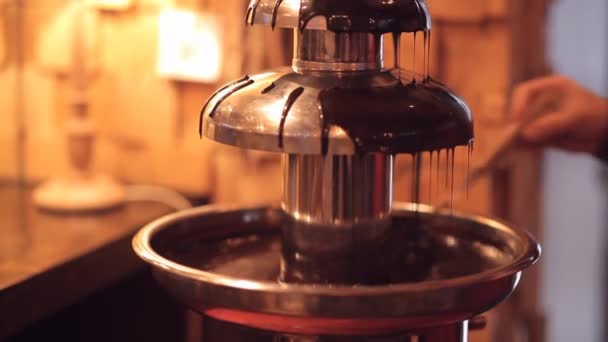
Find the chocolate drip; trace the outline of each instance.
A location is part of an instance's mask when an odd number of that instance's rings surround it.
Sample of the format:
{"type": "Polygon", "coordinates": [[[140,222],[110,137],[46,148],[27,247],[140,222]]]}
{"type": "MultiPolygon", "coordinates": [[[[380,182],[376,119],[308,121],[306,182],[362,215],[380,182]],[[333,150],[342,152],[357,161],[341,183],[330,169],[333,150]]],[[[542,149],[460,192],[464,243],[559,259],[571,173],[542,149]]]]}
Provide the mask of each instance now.
{"type": "Polygon", "coordinates": [[[325,16],[328,30],[339,32],[375,32],[379,33],[396,32],[415,32],[429,29],[431,24],[428,8],[424,0],[398,0],[394,1],[370,0],[302,0],[299,15],[299,29],[304,31],[311,19],[317,16],[325,16]]]}
{"type": "Polygon", "coordinates": [[[272,20],[271,24],[272,30],[274,30],[276,25],[278,10],[283,1],[284,0],[276,0],[275,6],[274,6],[272,14],[272,20]]]}
{"type": "Polygon", "coordinates": [[[448,171],[449,167],[450,153],[450,149],[447,149],[446,152],[446,156],[445,173],[446,179],[445,183],[445,187],[447,188],[449,184],[449,173],[448,171]]]}
{"type": "Polygon", "coordinates": [[[229,90],[228,92],[218,99],[211,111],[209,115],[209,117],[213,118],[219,105],[228,97],[238,91],[254,83],[254,79],[249,79],[249,80],[243,83],[242,83],[235,87],[229,90]]]}
{"type": "Polygon", "coordinates": [[[432,179],[433,161],[433,155],[434,151],[430,151],[430,155],[429,170],[429,193],[428,191],[429,197],[429,202],[431,202],[432,198],[432,179]]]}
{"type": "Polygon", "coordinates": [[[452,154],[451,167],[451,180],[450,205],[450,209],[454,208],[453,207],[454,184],[454,176],[455,156],[455,148],[452,148],[451,150],[452,154]]]}
{"type": "Polygon", "coordinates": [[[440,150],[439,148],[437,157],[436,176],[436,194],[438,193],[440,186],[440,166],[441,148],[440,150]]]}
{"type": "Polygon", "coordinates": [[[275,88],[275,83],[273,82],[271,83],[260,92],[263,94],[265,94],[269,92],[273,89],[275,88]]]}
{"type": "Polygon", "coordinates": [[[418,211],[418,204],[421,202],[420,197],[420,189],[421,167],[421,160],[422,154],[417,152],[414,156],[414,202],[416,205],[415,210],[418,211]]]}
{"type": "Polygon", "coordinates": [[[279,148],[283,148],[283,141],[284,127],[286,119],[290,109],[297,99],[303,93],[304,89],[303,87],[298,87],[291,92],[288,97],[283,107],[279,129],[278,144],[279,148]]]}
{"type": "Polygon", "coordinates": [[[427,51],[428,37],[428,33],[429,32],[425,31],[423,33],[423,52],[424,50],[423,59],[423,70],[422,72],[423,76],[423,80],[426,80],[428,75],[427,72],[427,66],[428,68],[427,59],[427,51]]]}
{"type": "Polygon", "coordinates": [[[394,65],[398,72],[398,78],[400,84],[401,82],[401,76],[400,59],[400,55],[401,43],[400,45],[401,39],[401,33],[399,32],[393,32],[394,55],[394,65]]]}
{"type": "Polygon", "coordinates": [[[416,173],[416,153],[412,154],[411,171],[411,185],[410,189],[411,193],[411,203],[415,203],[417,202],[416,197],[416,190],[415,192],[417,178],[416,173]]]}
{"type": "Polygon", "coordinates": [[[254,25],[256,12],[258,6],[261,0],[257,0],[253,3],[249,5],[246,16],[246,24],[250,24],[252,26],[254,25]],[[250,17],[250,22],[249,20],[250,17]]]}
{"type": "Polygon", "coordinates": [[[227,89],[240,83],[243,82],[250,80],[249,76],[248,75],[244,75],[243,77],[239,79],[229,83],[220,88],[213,93],[205,103],[203,107],[200,112],[199,119],[199,135],[202,139],[202,130],[203,116],[206,109],[211,100],[212,99],[220,93],[227,89]]]}
{"type": "Polygon", "coordinates": [[[413,35],[413,60],[412,73],[413,75],[412,80],[412,84],[415,85],[416,83],[416,32],[414,32],[413,35]]]}
{"type": "Polygon", "coordinates": [[[321,114],[322,127],[321,138],[321,154],[325,156],[328,152],[329,144],[329,139],[330,121],[325,119],[325,115],[321,114]]]}
{"type": "Polygon", "coordinates": [[[427,45],[427,58],[426,65],[427,69],[426,71],[427,79],[430,79],[430,67],[431,43],[431,30],[428,30],[428,42],[426,43],[427,45]]]}
{"type": "Polygon", "coordinates": [[[466,196],[467,200],[469,197],[469,193],[470,173],[470,162],[472,155],[472,149],[473,143],[472,141],[468,144],[467,149],[468,147],[467,160],[467,179],[466,188],[467,186],[466,196]]]}
{"type": "Polygon", "coordinates": [[[326,154],[328,150],[328,142],[329,128],[333,125],[341,127],[354,142],[357,153],[375,152],[394,153],[414,153],[449,148],[459,145],[467,145],[473,137],[473,130],[470,111],[465,104],[440,83],[430,80],[416,86],[410,84],[401,86],[396,78],[394,86],[363,88],[330,88],[322,90],[319,94],[322,116],[321,153],[326,154]]]}

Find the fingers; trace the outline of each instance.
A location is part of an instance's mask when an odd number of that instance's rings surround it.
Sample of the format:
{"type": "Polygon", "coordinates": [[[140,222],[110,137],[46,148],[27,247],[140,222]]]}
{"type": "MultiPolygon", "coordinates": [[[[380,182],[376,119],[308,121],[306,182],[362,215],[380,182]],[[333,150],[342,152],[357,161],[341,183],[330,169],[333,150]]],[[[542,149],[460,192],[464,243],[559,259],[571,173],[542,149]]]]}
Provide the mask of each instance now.
{"type": "Polygon", "coordinates": [[[572,81],[562,76],[547,76],[549,77],[538,78],[519,84],[513,91],[511,103],[511,112],[515,119],[521,119],[526,116],[528,109],[532,107],[535,99],[543,92],[553,92],[558,89],[562,89],[568,86],[572,81]]]}
{"type": "Polygon", "coordinates": [[[578,116],[565,112],[556,112],[554,113],[549,113],[541,117],[524,127],[521,134],[522,138],[529,143],[536,144],[552,144],[553,140],[557,139],[565,135],[576,122],[578,116]]]}

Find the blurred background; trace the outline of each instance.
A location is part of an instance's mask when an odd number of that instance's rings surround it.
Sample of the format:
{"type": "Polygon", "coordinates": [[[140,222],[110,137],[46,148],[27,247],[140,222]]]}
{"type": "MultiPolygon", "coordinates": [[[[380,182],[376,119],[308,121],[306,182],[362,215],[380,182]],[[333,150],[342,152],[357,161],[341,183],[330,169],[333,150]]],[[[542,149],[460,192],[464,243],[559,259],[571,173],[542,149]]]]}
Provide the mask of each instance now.
{"type": "MultiPolygon", "coordinates": [[[[199,112],[209,96],[224,83],[239,77],[290,63],[292,32],[243,24],[248,0],[0,0],[0,205],[0,321],[0,339],[39,340],[48,335],[63,340],[122,340],[116,336],[130,336],[130,340],[196,340],[196,317],[186,313],[157,289],[144,268],[129,252],[130,237],[143,224],[174,209],[209,203],[252,205],[280,201],[280,155],[240,150],[198,138],[199,112]],[[114,195],[128,200],[125,206],[95,212],[59,214],[44,209],[47,198],[60,203],[74,180],[91,185],[111,201],[114,195]],[[34,195],[47,184],[47,195],[34,195]]],[[[608,341],[608,209],[608,176],[604,165],[590,157],[548,150],[542,155],[524,155],[471,188],[469,197],[453,204],[458,209],[504,219],[537,235],[545,251],[540,263],[533,267],[514,296],[491,313],[488,329],[471,337],[478,341],[608,341]]],[[[601,0],[428,0],[433,18],[430,64],[431,75],[458,92],[475,113],[475,159],[493,147],[493,138],[510,119],[508,108],[511,90],[517,82],[554,72],[564,74],[604,96],[608,95],[608,2],[601,0]]],[[[411,156],[400,156],[397,164],[395,200],[411,199],[411,156]]],[[[422,40],[407,36],[401,47],[403,68],[422,68],[422,40]]],[[[422,200],[433,204],[447,189],[438,185],[425,155],[429,176],[422,179],[422,200]]],[[[456,182],[466,178],[467,152],[465,147],[456,153],[456,182]]],[[[392,44],[386,44],[386,65],[392,65],[392,44]]],[[[440,168],[440,177],[446,177],[447,169],[440,168]]]]}

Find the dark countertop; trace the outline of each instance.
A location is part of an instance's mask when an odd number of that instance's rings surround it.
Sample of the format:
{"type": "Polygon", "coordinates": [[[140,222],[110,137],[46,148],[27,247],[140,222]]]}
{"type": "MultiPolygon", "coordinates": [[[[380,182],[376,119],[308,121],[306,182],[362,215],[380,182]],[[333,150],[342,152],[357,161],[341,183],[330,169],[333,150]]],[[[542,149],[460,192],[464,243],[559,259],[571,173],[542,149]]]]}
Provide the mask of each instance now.
{"type": "Polygon", "coordinates": [[[135,232],[146,223],[172,210],[161,203],[145,202],[133,202],[113,210],[95,214],[71,215],[55,215],[38,210],[31,202],[29,190],[3,184],[0,188],[0,339],[24,327],[31,322],[53,313],[100,289],[108,286],[130,273],[146,266],[132,253],[130,241],[135,232]]]}

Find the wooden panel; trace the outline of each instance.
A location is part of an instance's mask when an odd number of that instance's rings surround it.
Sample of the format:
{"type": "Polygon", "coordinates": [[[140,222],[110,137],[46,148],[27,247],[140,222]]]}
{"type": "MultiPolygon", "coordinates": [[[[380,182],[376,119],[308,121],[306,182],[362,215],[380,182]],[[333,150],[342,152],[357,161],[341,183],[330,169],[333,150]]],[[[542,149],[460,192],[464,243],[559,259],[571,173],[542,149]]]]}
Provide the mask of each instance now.
{"type": "Polygon", "coordinates": [[[427,0],[432,16],[434,20],[442,20],[457,22],[466,22],[473,23],[487,20],[490,18],[504,18],[508,16],[508,0],[427,0]]]}
{"type": "Polygon", "coordinates": [[[9,66],[7,64],[0,72],[0,89],[4,89],[0,93],[0,108],[2,108],[2,113],[0,116],[0,146],[2,146],[2,152],[0,152],[0,178],[5,178],[15,179],[17,176],[16,161],[17,163],[17,126],[18,124],[16,119],[17,111],[15,100],[16,73],[16,69],[13,65],[9,66]]]}
{"type": "Polygon", "coordinates": [[[17,7],[14,3],[0,2],[0,25],[4,26],[0,30],[4,35],[1,44],[2,53],[0,57],[0,90],[0,107],[2,111],[0,115],[0,145],[2,149],[0,153],[0,179],[17,179],[17,152],[18,147],[17,143],[19,122],[17,118],[18,104],[16,101],[18,81],[18,41],[19,33],[17,29],[18,21],[18,16],[17,7]]]}

